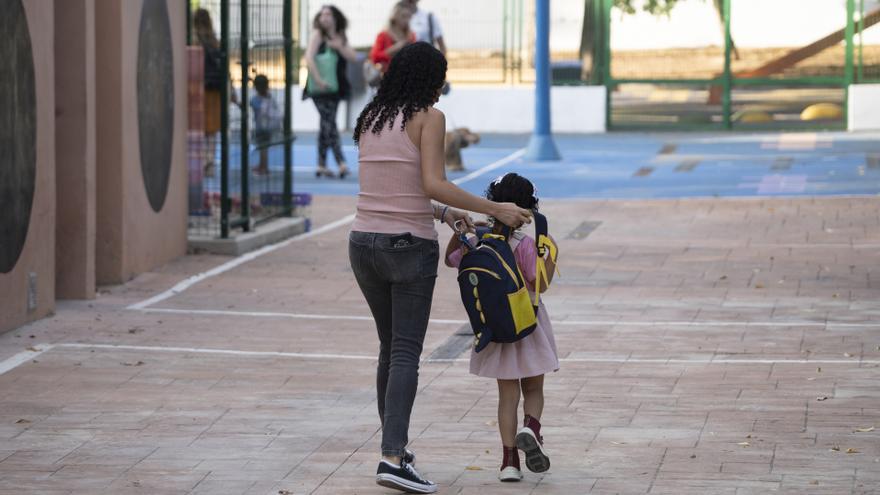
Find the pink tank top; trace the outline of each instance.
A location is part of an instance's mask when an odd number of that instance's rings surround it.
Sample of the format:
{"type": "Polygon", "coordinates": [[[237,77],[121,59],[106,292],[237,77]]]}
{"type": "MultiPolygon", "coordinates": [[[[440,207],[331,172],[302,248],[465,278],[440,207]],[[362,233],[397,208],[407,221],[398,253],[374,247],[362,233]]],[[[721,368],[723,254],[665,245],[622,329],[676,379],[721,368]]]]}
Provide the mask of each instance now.
{"type": "Polygon", "coordinates": [[[417,237],[432,240],[437,239],[430,198],[425,194],[422,183],[421,162],[420,153],[405,131],[400,129],[403,113],[396,116],[392,130],[385,127],[378,136],[369,130],[359,137],[359,173],[360,191],[358,197],[356,216],[352,227],[353,231],[393,234],[410,233],[417,237]]]}

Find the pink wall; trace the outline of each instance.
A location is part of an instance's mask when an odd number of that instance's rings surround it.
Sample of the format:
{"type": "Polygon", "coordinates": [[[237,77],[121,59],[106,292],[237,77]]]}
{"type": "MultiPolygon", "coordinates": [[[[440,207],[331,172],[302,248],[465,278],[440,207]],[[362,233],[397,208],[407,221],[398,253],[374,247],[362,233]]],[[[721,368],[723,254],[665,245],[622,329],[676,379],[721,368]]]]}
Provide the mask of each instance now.
{"type": "Polygon", "coordinates": [[[54,310],[55,292],[55,158],[54,91],[53,0],[24,0],[23,4],[30,32],[36,88],[36,181],[29,228],[23,250],[15,266],[10,272],[0,275],[0,331],[11,329],[25,323],[45,316],[54,310]],[[36,308],[28,310],[28,283],[30,273],[36,274],[36,308]]]}
{"type": "Polygon", "coordinates": [[[185,254],[187,245],[186,232],[187,220],[186,119],[186,14],[179,2],[167,1],[173,51],[167,55],[173,57],[175,102],[171,176],[167,196],[161,211],[154,213],[148,201],[141,169],[138,127],[137,76],[138,38],[143,0],[96,0],[96,64],[102,74],[97,79],[96,88],[100,103],[97,109],[97,283],[102,284],[119,283],[185,254]]]}

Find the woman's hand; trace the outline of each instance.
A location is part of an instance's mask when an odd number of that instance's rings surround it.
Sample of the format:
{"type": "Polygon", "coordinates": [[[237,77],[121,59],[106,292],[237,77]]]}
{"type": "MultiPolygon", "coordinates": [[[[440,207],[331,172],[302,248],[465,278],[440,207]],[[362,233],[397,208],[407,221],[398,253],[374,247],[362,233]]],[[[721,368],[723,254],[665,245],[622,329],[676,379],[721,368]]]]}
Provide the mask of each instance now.
{"type": "Polygon", "coordinates": [[[342,51],[346,45],[346,44],[342,37],[337,35],[331,38],[326,41],[327,46],[337,51],[342,51]]]}
{"type": "Polygon", "coordinates": [[[520,228],[523,224],[530,223],[532,218],[531,211],[521,208],[513,203],[498,203],[491,215],[494,218],[504,224],[510,226],[515,229],[520,228]]]}
{"type": "Polygon", "coordinates": [[[460,220],[465,232],[471,233],[475,232],[474,223],[468,212],[452,208],[448,208],[444,217],[445,222],[453,231],[460,232],[456,227],[456,223],[460,220]]]}

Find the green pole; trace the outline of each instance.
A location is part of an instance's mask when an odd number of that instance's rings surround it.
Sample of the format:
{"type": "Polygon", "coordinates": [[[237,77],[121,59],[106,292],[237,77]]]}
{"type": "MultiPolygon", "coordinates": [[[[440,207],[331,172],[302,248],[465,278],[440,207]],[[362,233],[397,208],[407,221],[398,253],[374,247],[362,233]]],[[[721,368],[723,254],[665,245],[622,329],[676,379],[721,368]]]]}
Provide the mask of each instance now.
{"type": "Polygon", "coordinates": [[[288,216],[292,215],[292,193],[293,189],[292,160],[292,144],[291,140],[292,134],[292,95],[291,91],[293,82],[292,45],[292,0],[284,0],[282,27],[284,42],[285,71],[283,136],[284,172],[283,197],[282,201],[284,214],[288,216]]]}
{"type": "Polygon", "coordinates": [[[221,198],[221,215],[220,220],[221,238],[229,238],[229,216],[230,210],[229,177],[229,110],[228,106],[230,85],[228,80],[229,74],[229,0],[221,0],[220,11],[221,34],[220,38],[223,70],[225,75],[225,83],[221,85],[221,123],[220,176],[221,198]]]}
{"type": "Polygon", "coordinates": [[[860,0],[859,9],[859,19],[858,34],[859,38],[858,61],[858,70],[856,82],[862,82],[864,79],[863,68],[864,64],[863,59],[863,42],[864,20],[864,16],[865,12],[864,7],[864,0],[860,0]]]}
{"type": "Polygon", "coordinates": [[[724,69],[723,84],[722,107],[722,115],[724,127],[727,129],[732,129],[731,114],[731,87],[732,83],[731,64],[732,39],[731,34],[731,2],[734,0],[722,0],[723,6],[724,26],[725,34],[724,69]]]}
{"type": "Polygon", "coordinates": [[[241,169],[240,174],[241,216],[243,231],[250,232],[249,183],[250,172],[249,167],[249,111],[248,96],[249,74],[249,17],[248,0],[240,0],[240,48],[241,78],[240,103],[241,107],[240,136],[240,161],[241,169]]]}
{"type": "Polygon", "coordinates": [[[855,9],[854,0],[847,0],[846,8],[847,14],[847,21],[845,31],[846,44],[845,73],[844,78],[847,85],[852,84],[853,80],[854,56],[853,44],[854,30],[854,11],[855,9]]]}
{"type": "Polygon", "coordinates": [[[191,2],[187,1],[185,6],[186,10],[186,39],[188,47],[192,42],[192,6],[191,2]]]}
{"type": "Polygon", "coordinates": [[[611,37],[611,24],[612,0],[600,0],[602,3],[603,16],[602,17],[603,30],[602,57],[602,76],[606,89],[606,130],[610,130],[612,126],[611,111],[611,93],[613,89],[613,83],[611,71],[611,49],[610,45],[611,37]]]}
{"type": "Polygon", "coordinates": [[[844,125],[848,125],[848,106],[849,88],[853,81],[853,52],[854,18],[855,0],[847,0],[846,8],[847,14],[847,19],[845,31],[845,36],[846,40],[845,51],[844,97],[843,114],[844,125]]]}

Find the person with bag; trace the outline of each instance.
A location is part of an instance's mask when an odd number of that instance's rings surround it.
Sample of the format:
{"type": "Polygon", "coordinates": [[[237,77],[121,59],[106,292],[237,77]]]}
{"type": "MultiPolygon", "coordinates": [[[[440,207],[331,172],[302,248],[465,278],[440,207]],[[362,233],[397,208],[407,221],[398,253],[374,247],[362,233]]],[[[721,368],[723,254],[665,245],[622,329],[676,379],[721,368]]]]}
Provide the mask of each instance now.
{"type": "MultiPolygon", "coordinates": [[[[204,7],[196,10],[193,16],[193,32],[198,43],[202,47],[204,56],[204,97],[203,101],[204,121],[204,132],[206,140],[203,172],[205,177],[214,177],[216,167],[214,159],[218,140],[218,135],[221,129],[221,91],[224,84],[230,84],[229,76],[223,65],[223,54],[221,50],[220,43],[215,33],[210,13],[204,7]]],[[[230,102],[238,104],[236,93],[229,88],[230,102]]]]}
{"type": "MultiPolygon", "coordinates": [[[[445,56],[447,51],[442,28],[437,18],[432,11],[418,8],[419,0],[403,0],[403,2],[409,4],[413,10],[413,14],[409,24],[411,30],[414,34],[417,41],[425,41],[439,49],[445,56]]],[[[446,81],[441,92],[444,96],[449,93],[451,88],[450,82],[446,81]]]]}
{"type": "Polygon", "coordinates": [[[313,30],[306,50],[305,57],[308,68],[308,77],[303,99],[312,98],[320,117],[320,126],[317,141],[317,162],[316,177],[335,177],[326,165],[327,150],[331,150],[339,168],[339,178],[343,179],[350,173],[342,150],[336,119],[339,102],[350,95],[350,87],[346,75],[346,61],[357,62],[358,55],[348,42],[346,35],[348,21],[341,11],[333,5],[324,5],[313,20],[313,30]]]}
{"type": "Polygon", "coordinates": [[[456,208],[488,214],[506,224],[517,227],[531,220],[531,212],[511,203],[493,202],[468,193],[446,179],[444,152],[445,117],[435,108],[446,73],[446,58],[430,44],[419,42],[402,47],[391,61],[376,95],[358,117],[353,137],[359,149],[360,185],[356,213],[349,237],[349,257],[353,273],[374,319],[379,341],[377,373],[377,406],[382,429],[381,456],[375,478],[378,485],[415,493],[434,493],[438,487],[414,469],[415,454],[407,448],[410,417],[418,386],[418,368],[429,320],[439,258],[439,247],[434,222],[471,224],[467,213],[456,208]],[[432,204],[432,199],[452,207],[432,204]]]}
{"type": "Polygon", "coordinates": [[[545,374],[559,369],[558,355],[549,316],[540,297],[552,280],[556,267],[556,244],[546,231],[546,220],[537,213],[538,201],[533,183],[515,173],[509,173],[492,182],[485,193],[488,200],[499,202],[511,202],[522,208],[535,211],[536,239],[517,231],[499,218],[490,218],[491,230],[483,235],[477,246],[462,243],[461,236],[454,233],[448,244],[445,259],[446,265],[452,267],[469,266],[468,257],[475,255],[471,251],[484,251],[499,260],[502,267],[495,272],[479,267],[460,269],[459,278],[462,300],[475,305],[478,319],[474,321],[471,305],[466,304],[473,328],[485,327],[502,305],[489,302],[493,299],[507,303],[507,313],[514,312],[511,325],[517,327],[502,338],[488,342],[483,334],[477,338],[470,357],[470,374],[497,379],[499,393],[498,422],[503,454],[499,476],[499,481],[514,482],[522,480],[518,448],[524,451],[526,466],[533,472],[546,472],[551,465],[540,432],[544,402],[543,387],[545,374]],[[485,294],[494,285],[481,282],[477,274],[485,274],[499,279],[509,273],[518,284],[521,278],[529,297],[520,308],[512,308],[518,294],[485,294]],[[517,410],[521,394],[523,398],[524,426],[517,431],[518,416],[517,410]],[[494,249],[498,241],[509,244],[510,249],[494,249]],[[511,257],[516,265],[509,267],[511,257]],[[523,309],[532,314],[523,315],[523,309]]]}
{"type": "Polygon", "coordinates": [[[386,28],[378,34],[369,54],[368,61],[372,65],[374,70],[365,69],[365,77],[370,86],[374,87],[378,86],[381,76],[386,72],[393,57],[404,47],[416,41],[415,35],[410,29],[410,23],[414,10],[410,4],[404,1],[399,1],[393,8],[386,28]]]}

